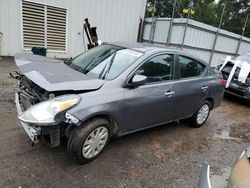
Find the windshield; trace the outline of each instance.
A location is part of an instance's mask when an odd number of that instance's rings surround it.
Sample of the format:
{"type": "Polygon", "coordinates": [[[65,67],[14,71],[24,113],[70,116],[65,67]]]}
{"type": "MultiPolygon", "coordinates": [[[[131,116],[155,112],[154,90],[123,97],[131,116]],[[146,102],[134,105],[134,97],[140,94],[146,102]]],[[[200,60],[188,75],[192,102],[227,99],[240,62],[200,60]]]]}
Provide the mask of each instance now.
{"type": "Polygon", "coordinates": [[[249,63],[250,63],[250,53],[246,53],[246,54],[241,55],[237,57],[236,56],[236,60],[245,61],[249,63]]]}
{"type": "Polygon", "coordinates": [[[111,80],[115,78],[119,75],[125,70],[136,60],[140,57],[143,53],[133,50],[125,48],[112,45],[108,45],[107,44],[99,46],[98,46],[81,54],[73,59],[70,59],[69,62],[67,61],[68,66],[83,73],[83,74],[95,76],[98,78],[107,80],[111,80]]]}

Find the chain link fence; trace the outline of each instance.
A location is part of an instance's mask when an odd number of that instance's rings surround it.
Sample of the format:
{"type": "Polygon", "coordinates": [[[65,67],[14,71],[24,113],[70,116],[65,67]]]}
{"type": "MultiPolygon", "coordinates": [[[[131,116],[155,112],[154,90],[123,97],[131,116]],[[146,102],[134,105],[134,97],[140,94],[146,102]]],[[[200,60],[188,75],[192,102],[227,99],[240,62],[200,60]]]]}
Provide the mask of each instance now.
{"type": "Polygon", "coordinates": [[[248,16],[250,12],[250,3],[247,1],[241,0],[234,2],[235,1],[219,0],[148,0],[147,3],[146,15],[145,16],[146,18],[153,17],[159,18],[164,17],[171,18],[187,18],[207,24],[212,26],[221,28],[237,34],[242,34],[250,38],[250,23],[248,19],[248,16]]]}
{"type": "Polygon", "coordinates": [[[249,17],[250,7],[249,3],[245,4],[241,2],[238,2],[242,4],[233,3],[233,1],[217,0],[218,1],[208,0],[148,0],[147,5],[144,23],[144,31],[141,41],[168,46],[173,46],[195,53],[214,66],[216,66],[221,58],[227,55],[235,56],[250,49],[250,39],[245,36],[250,37],[250,26],[249,17]]]}

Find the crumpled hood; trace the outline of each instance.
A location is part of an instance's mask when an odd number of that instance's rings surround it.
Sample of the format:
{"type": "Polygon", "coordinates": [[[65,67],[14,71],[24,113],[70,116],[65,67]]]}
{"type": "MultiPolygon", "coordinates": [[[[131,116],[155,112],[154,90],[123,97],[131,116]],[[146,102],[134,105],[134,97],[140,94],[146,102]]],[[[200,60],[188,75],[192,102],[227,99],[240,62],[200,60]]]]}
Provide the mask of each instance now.
{"type": "Polygon", "coordinates": [[[48,58],[41,56],[29,54],[15,54],[15,60],[16,64],[20,71],[33,82],[49,92],[54,91],[71,90],[75,91],[86,90],[94,90],[98,89],[103,85],[105,81],[86,75],[75,70],[67,66],[62,61],[48,58]]]}

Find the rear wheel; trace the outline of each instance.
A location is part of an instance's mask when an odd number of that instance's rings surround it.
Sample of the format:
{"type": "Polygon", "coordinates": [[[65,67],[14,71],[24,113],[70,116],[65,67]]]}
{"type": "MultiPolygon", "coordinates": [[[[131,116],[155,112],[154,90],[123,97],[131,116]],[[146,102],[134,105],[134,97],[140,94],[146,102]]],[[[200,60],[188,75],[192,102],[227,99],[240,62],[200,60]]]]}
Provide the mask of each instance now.
{"type": "Polygon", "coordinates": [[[67,150],[70,156],[74,158],[77,161],[82,164],[89,162],[97,158],[103,150],[107,144],[109,140],[111,131],[109,127],[109,121],[105,119],[101,118],[97,118],[89,121],[85,123],[79,127],[75,128],[71,133],[68,140],[67,146],[67,150]]]}
{"type": "Polygon", "coordinates": [[[191,118],[191,126],[194,127],[201,127],[206,121],[209,116],[211,107],[211,105],[209,101],[204,101],[200,106],[197,111],[191,118]]]}

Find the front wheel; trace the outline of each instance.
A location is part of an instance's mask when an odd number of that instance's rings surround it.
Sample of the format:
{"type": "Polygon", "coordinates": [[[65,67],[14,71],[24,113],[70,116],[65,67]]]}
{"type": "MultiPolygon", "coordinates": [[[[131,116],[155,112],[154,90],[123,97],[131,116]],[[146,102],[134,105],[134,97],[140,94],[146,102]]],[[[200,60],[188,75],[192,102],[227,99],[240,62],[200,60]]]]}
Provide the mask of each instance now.
{"type": "Polygon", "coordinates": [[[200,106],[197,111],[192,117],[191,120],[191,126],[194,127],[201,127],[206,121],[207,120],[210,113],[211,105],[209,101],[204,101],[200,106]]]}
{"type": "Polygon", "coordinates": [[[67,150],[70,156],[74,158],[77,161],[82,164],[89,162],[97,158],[103,150],[107,144],[109,140],[111,131],[110,130],[109,121],[106,121],[108,120],[101,118],[97,118],[99,119],[94,119],[74,129],[70,135],[68,141],[67,146],[67,150]]]}

